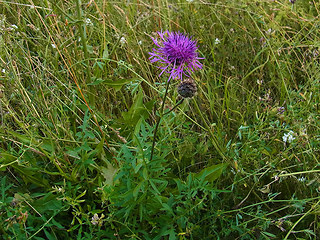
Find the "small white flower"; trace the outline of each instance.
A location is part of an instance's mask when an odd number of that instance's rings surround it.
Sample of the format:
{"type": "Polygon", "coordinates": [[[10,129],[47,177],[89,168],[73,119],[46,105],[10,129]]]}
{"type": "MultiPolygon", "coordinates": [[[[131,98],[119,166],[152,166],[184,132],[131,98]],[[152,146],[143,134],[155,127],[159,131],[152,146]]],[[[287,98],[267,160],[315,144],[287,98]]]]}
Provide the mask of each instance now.
{"type": "Polygon", "coordinates": [[[1,72],[4,73],[7,71],[4,69],[3,68],[1,72]]]}
{"type": "Polygon", "coordinates": [[[138,45],[142,45],[142,41],[140,40],[138,43],[138,45]]]}
{"type": "Polygon", "coordinates": [[[288,143],[286,142],[291,143],[294,139],[295,141],[295,137],[293,136],[294,132],[293,131],[289,131],[289,133],[285,133],[282,138],[285,143],[288,143]]]}
{"type": "Polygon", "coordinates": [[[90,18],[86,18],[85,20],[85,24],[88,26],[93,26],[93,24],[90,18]]]}
{"type": "Polygon", "coordinates": [[[191,3],[195,0],[186,0],[187,2],[191,3]]]}
{"type": "Polygon", "coordinates": [[[12,24],[11,27],[15,29],[18,29],[18,26],[14,24],[12,24]]]}
{"type": "Polygon", "coordinates": [[[301,182],[305,182],[306,180],[306,178],[304,177],[299,177],[301,178],[296,179],[301,182]]]}
{"type": "Polygon", "coordinates": [[[57,48],[55,44],[51,44],[52,48],[56,49],[57,48]]]}
{"type": "Polygon", "coordinates": [[[257,79],[257,83],[258,85],[262,85],[263,84],[263,80],[257,79]]]}
{"type": "Polygon", "coordinates": [[[125,37],[121,37],[120,40],[121,45],[124,45],[126,42],[126,38],[125,37]]]}
{"type": "Polygon", "coordinates": [[[216,38],[214,43],[215,45],[220,44],[221,41],[217,38],[216,38]]]}

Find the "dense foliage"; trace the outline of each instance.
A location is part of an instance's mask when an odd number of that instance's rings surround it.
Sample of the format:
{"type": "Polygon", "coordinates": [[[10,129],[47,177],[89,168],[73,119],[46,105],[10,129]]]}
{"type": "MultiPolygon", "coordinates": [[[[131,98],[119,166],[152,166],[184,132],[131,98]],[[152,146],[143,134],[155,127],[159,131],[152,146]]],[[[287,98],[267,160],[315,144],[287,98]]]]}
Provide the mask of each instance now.
{"type": "Polygon", "coordinates": [[[125,1],[18,0],[0,2],[0,234],[3,239],[282,239],[317,239],[320,235],[320,176],[320,122],[319,19],[320,3],[316,1],[207,0],[125,1]],[[167,85],[168,74],[160,71],[149,59],[154,43],[152,39],[162,30],[186,33],[196,40],[203,69],[192,73],[198,89],[196,96],[181,102],[177,89],[180,80],[174,78],[167,85]],[[163,119],[154,135],[159,116],[163,119]],[[164,114],[158,112],[163,103],[164,114]]]}

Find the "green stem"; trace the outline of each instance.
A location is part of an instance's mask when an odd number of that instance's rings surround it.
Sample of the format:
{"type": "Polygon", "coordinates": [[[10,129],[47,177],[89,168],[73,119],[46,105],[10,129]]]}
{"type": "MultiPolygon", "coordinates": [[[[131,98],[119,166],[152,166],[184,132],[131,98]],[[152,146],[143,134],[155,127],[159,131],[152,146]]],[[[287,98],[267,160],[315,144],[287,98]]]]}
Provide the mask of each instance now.
{"type": "Polygon", "coordinates": [[[160,124],[160,122],[163,116],[164,116],[163,111],[169,87],[170,81],[167,81],[166,90],[163,98],[161,107],[157,121],[156,126],[154,132],[153,140],[152,145],[150,158],[150,162],[151,162],[153,157],[155,145],[157,134],[158,128],[160,124]]]}
{"type": "Polygon", "coordinates": [[[195,98],[193,98],[194,104],[198,113],[200,116],[203,122],[204,123],[207,130],[210,135],[212,142],[213,145],[219,154],[222,158],[224,160],[226,160],[226,157],[223,152],[220,146],[216,137],[213,133],[209,125],[203,115],[199,107],[195,98]]]}
{"type": "Polygon", "coordinates": [[[167,115],[168,114],[178,107],[184,100],[184,98],[182,98],[171,110],[163,114],[163,116],[167,115]]]}
{"type": "Polygon", "coordinates": [[[318,204],[319,206],[320,201],[320,199],[315,205],[311,206],[311,207],[305,214],[304,213],[302,217],[301,215],[301,218],[297,220],[288,232],[284,239],[285,240],[287,240],[289,236],[293,231],[293,230],[299,223],[301,221],[315,209],[318,204]]]}
{"type": "MultiPolygon", "coordinates": [[[[76,0],[76,5],[77,17],[81,41],[83,49],[86,66],[86,72],[87,84],[91,82],[91,74],[89,66],[90,62],[89,61],[89,56],[87,44],[87,37],[86,35],[84,23],[82,19],[81,2],[81,0],[76,0]]],[[[89,95],[90,102],[93,103],[94,100],[92,92],[93,92],[92,86],[90,86],[89,89],[90,94],[89,95]]]]}

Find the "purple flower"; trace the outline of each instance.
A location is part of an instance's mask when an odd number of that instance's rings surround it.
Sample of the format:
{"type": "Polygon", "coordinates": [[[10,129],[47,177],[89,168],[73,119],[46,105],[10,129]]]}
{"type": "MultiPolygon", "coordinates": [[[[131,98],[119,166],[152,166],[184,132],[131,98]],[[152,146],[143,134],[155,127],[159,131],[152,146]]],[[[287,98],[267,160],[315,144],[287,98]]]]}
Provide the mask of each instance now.
{"type": "Polygon", "coordinates": [[[149,53],[151,55],[150,59],[151,63],[157,62],[161,63],[159,67],[162,71],[159,75],[160,76],[165,72],[170,74],[168,81],[177,77],[182,80],[183,75],[190,77],[190,73],[198,69],[202,69],[202,65],[198,60],[203,58],[198,57],[197,46],[197,42],[192,40],[190,36],[177,32],[162,31],[157,33],[161,37],[158,39],[152,38],[154,43],[158,48],[149,53]]]}

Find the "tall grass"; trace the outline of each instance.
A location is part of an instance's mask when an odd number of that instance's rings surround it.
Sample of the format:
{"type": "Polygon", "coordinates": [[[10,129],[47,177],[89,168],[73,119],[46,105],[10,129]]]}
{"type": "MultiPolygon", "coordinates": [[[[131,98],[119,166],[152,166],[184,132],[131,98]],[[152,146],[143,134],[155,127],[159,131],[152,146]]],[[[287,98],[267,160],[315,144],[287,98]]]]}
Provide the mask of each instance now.
{"type": "MultiPolygon", "coordinates": [[[[296,1],[295,5],[287,1],[183,1],[105,1],[48,1],[0,1],[0,122],[0,183],[0,233],[4,239],[282,239],[318,239],[320,206],[319,151],[320,123],[319,116],[320,88],[319,59],[319,3],[315,1],[296,1]],[[204,69],[193,74],[199,93],[192,99],[186,100],[173,111],[164,115],[158,130],[156,142],[153,134],[166,86],[166,79],[148,59],[153,46],[151,38],[161,29],[188,33],[198,41],[204,69]],[[150,162],[152,142],[155,142],[154,156],[150,162]]],[[[176,88],[178,81],[172,81],[163,110],[167,113],[179,100],[176,88]]]]}

